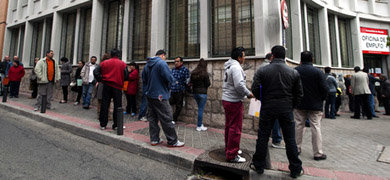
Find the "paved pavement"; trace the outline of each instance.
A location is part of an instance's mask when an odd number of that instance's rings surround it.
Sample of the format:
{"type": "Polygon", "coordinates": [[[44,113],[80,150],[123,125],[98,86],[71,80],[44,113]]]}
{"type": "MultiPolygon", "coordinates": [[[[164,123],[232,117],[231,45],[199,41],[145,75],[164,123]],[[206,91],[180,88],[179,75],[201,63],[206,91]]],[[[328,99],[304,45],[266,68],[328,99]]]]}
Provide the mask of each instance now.
{"type": "MultiPolygon", "coordinates": [[[[123,137],[118,136],[109,128],[104,131],[100,131],[95,109],[85,110],[78,106],[74,106],[70,103],[66,104],[53,103],[56,110],[50,110],[44,115],[32,111],[35,100],[23,98],[9,99],[8,104],[0,103],[0,107],[8,109],[14,112],[21,113],[26,116],[34,116],[38,120],[43,118],[46,123],[66,129],[76,134],[109,144],[114,146],[168,163],[175,164],[184,168],[190,169],[195,158],[207,150],[225,146],[224,143],[223,129],[210,128],[205,132],[196,132],[194,124],[189,124],[179,123],[176,127],[180,140],[186,143],[185,148],[167,148],[166,143],[155,147],[149,146],[148,123],[144,122],[138,121],[131,117],[126,115],[124,123],[126,127],[123,137]],[[93,134],[83,134],[84,131],[89,131],[93,134]],[[105,139],[101,137],[108,137],[112,139],[105,139]],[[128,145],[122,145],[124,141],[128,145]]],[[[371,120],[362,120],[350,119],[351,113],[343,113],[335,120],[327,119],[323,119],[322,123],[323,145],[324,152],[328,155],[328,159],[324,161],[314,161],[312,153],[310,129],[305,133],[301,157],[306,175],[325,178],[336,179],[390,179],[390,164],[376,162],[379,155],[384,146],[390,146],[390,117],[382,115],[378,118],[371,120]]],[[[288,162],[285,154],[285,150],[269,148],[274,171],[288,171],[288,162]]],[[[241,149],[246,149],[251,151],[255,150],[256,137],[253,132],[249,134],[243,133],[241,141],[241,149]]],[[[165,140],[165,136],[161,133],[162,140],[165,140]]]]}
{"type": "Polygon", "coordinates": [[[1,123],[0,130],[0,179],[98,179],[166,179],[181,180],[186,178],[191,172],[174,166],[170,166],[160,162],[131,153],[78,136],[72,134],[63,130],[32,120],[30,118],[10,113],[3,109],[0,109],[0,119],[1,123]]]}

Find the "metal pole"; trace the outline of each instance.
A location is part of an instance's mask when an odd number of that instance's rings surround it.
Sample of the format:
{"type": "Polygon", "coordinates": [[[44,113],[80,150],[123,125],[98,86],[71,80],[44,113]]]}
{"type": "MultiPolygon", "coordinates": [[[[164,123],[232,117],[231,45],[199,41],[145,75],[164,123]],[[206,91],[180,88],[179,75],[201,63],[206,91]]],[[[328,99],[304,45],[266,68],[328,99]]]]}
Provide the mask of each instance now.
{"type": "Polygon", "coordinates": [[[123,111],[122,107],[117,108],[116,112],[117,122],[117,135],[123,135],[123,111]]]}
{"type": "Polygon", "coordinates": [[[8,88],[8,86],[2,86],[4,87],[3,92],[3,97],[2,102],[7,102],[8,88]]]}
{"type": "Polygon", "coordinates": [[[42,98],[41,105],[41,111],[39,112],[43,113],[46,113],[47,99],[47,95],[42,95],[41,98],[42,98]]]}

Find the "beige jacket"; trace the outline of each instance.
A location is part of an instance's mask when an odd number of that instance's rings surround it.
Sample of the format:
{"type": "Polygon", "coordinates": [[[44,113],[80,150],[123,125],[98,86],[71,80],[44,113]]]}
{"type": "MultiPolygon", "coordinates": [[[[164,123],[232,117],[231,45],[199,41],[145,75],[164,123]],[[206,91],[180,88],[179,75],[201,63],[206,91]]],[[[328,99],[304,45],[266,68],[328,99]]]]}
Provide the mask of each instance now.
{"type": "Polygon", "coordinates": [[[359,71],[352,76],[351,81],[351,90],[353,95],[371,94],[371,92],[369,88],[369,79],[367,73],[360,71],[359,71]]]}
{"type": "MultiPolygon", "coordinates": [[[[37,79],[38,84],[44,84],[49,83],[47,76],[47,66],[46,57],[43,58],[37,62],[36,67],[35,65],[34,72],[36,73],[37,79]]],[[[53,59],[54,63],[54,74],[55,78],[54,81],[56,82],[60,80],[61,79],[60,75],[60,71],[58,63],[53,59]]]]}

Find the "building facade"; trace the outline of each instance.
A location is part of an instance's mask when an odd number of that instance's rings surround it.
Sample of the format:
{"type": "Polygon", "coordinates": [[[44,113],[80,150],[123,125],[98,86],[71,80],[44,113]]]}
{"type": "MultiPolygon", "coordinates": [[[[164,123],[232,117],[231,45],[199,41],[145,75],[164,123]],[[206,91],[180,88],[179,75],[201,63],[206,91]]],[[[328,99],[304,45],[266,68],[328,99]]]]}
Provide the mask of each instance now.
{"type": "MultiPolygon", "coordinates": [[[[390,0],[287,0],[289,28],[284,29],[282,24],[281,5],[280,0],[13,0],[9,1],[3,55],[18,55],[26,67],[32,66],[34,57],[43,57],[46,50],[54,49],[55,59],[66,57],[76,64],[78,60],[88,61],[90,56],[97,56],[99,60],[104,53],[116,47],[122,51],[122,60],[126,62],[135,61],[144,64],[146,57],[152,56],[159,49],[166,49],[170,60],[177,56],[182,56],[190,70],[194,69],[199,58],[204,58],[209,62],[208,70],[212,77],[212,85],[209,91],[209,98],[205,113],[205,123],[215,126],[223,125],[224,117],[221,103],[223,63],[227,60],[233,47],[242,46],[246,48],[247,60],[245,67],[249,87],[256,69],[262,62],[265,54],[269,52],[273,45],[280,44],[286,46],[289,65],[299,65],[300,53],[305,50],[311,50],[315,56],[315,64],[321,67],[331,66],[339,73],[350,74],[354,66],[369,67],[371,72],[376,73],[389,74],[390,64],[389,47],[383,47],[382,40],[390,30],[390,0]]],[[[188,96],[183,116],[185,121],[192,122],[197,108],[192,98],[188,96]]],[[[246,114],[244,124],[245,129],[256,129],[257,121],[246,114]]]]}
{"type": "Polygon", "coordinates": [[[0,57],[2,57],[3,50],[4,38],[6,26],[7,15],[8,5],[8,0],[0,0],[0,57]]]}

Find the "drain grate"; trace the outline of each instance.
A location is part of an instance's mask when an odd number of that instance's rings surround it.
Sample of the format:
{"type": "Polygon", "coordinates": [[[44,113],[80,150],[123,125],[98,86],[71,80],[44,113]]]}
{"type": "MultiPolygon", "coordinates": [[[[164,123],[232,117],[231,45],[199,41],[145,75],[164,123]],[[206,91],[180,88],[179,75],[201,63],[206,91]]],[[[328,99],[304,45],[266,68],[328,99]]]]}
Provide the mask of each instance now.
{"type": "Polygon", "coordinates": [[[381,152],[377,161],[380,162],[389,163],[390,165],[390,146],[386,146],[382,149],[384,150],[381,152]]]}

